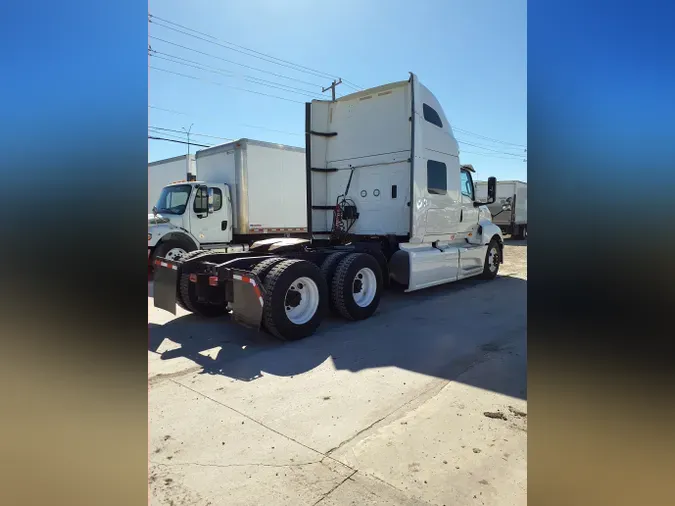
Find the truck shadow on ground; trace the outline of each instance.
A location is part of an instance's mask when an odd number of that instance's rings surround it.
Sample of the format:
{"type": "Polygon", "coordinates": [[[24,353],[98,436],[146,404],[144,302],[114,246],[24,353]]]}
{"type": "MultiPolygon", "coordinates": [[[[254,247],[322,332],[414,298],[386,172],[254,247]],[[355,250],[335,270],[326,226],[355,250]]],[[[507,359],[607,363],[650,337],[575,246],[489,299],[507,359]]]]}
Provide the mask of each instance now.
{"type": "Polygon", "coordinates": [[[492,281],[467,280],[406,294],[392,290],[384,294],[378,312],[367,321],[349,322],[331,316],[325,319],[317,333],[307,339],[283,343],[266,333],[244,328],[230,322],[228,316],[212,319],[203,319],[191,314],[177,318],[163,325],[149,324],[149,350],[159,354],[163,361],[183,356],[202,368],[201,374],[223,375],[237,380],[252,381],[266,374],[289,377],[310,371],[330,359],[337,370],[359,371],[370,368],[396,367],[453,381],[474,366],[487,362],[495,374],[471,375],[470,385],[520,398],[526,399],[526,280],[509,276],[501,276],[492,281]],[[510,369],[494,371],[494,367],[510,369]]]}

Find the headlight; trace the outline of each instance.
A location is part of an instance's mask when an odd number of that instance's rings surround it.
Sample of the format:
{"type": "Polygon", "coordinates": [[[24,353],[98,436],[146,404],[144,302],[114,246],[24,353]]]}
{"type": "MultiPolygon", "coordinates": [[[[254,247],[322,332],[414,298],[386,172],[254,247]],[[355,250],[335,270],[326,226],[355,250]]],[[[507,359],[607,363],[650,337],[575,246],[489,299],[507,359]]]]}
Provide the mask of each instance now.
{"type": "Polygon", "coordinates": [[[148,233],[148,241],[150,241],[152,237],[152,234],[150,233],[148,233]]]}

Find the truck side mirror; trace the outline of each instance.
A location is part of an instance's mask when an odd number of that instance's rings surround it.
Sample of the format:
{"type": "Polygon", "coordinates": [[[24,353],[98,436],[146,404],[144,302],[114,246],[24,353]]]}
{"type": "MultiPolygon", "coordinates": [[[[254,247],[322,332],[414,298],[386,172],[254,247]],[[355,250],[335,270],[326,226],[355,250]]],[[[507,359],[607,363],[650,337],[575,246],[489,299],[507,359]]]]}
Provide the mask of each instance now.
{"type": "Polygon", "coordinates": [[[487,204],[491,204],[495,202],[496,200],[496,191],[497,181],[495,177],[489,177],[488,180],[488,186],[487,191],[488,197],[487,204]]]}

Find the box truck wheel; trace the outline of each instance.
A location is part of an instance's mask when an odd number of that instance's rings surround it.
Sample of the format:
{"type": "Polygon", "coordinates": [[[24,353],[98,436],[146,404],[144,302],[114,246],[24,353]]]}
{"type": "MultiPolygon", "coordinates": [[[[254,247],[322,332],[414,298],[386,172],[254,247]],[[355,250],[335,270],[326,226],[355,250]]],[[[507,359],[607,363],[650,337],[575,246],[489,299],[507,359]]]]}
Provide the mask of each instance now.
{"type": "Polygon", "coordinates": [[[318,327],[328,307],[328,289],[325,281],[318,267],[311,263],[303,260],[294,259],[281,261],[273,267],[267,275],[263,284],[265,290],[264,299],[263,317],[264,327],[272,334],[284,340],[294,340],[306,337],[314,333],[318,327]]]}
{"type": "Polygon", "coordinates": [[[490,280],[496,278],[500,264],[500,253],[501,249],[497,239],[492,239],[488,245],[486,256],[484,263],[484,268],[483,272],[480,276],[480,278],[490,280]]]}
{"type": "Polygon", "coordinates": [[[154,258],[166,258],[167,260],[174,261],[178,260],[186,254],[195,250],[195,247],[190,240],[179,238],[173,238],[159,243],[159,244],[155,249],[154,254],[154,258]]]}
{"type": "Polygon", "coordinates": [[[375,258],[365,253],[352,253],[341,260],[332,279],[331,291],[333,306],[340,315],[349,320],[362,320],[370,317],[376,310],[379,304],[382,287],[382,273],[379,264],[375,258]]]}

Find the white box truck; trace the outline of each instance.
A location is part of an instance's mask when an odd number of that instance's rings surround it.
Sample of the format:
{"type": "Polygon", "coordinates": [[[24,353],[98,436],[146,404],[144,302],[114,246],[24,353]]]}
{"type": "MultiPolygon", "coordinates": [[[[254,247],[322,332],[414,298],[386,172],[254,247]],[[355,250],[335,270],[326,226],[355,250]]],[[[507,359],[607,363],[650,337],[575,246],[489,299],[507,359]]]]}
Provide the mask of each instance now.
{"type": "Polygon", "coordinates": [[[148,163],[148,213],[151,213],[164,187],[174,181],[186,180],[190,181],[196,179],[196,163],[194,155],[184,155],[148,163]]]}
{"type": "MultiPolygon", "coordinates": [[[[283,340],[301,339],[315,332],[329,308],[348,320],[364,320],[376,312],[382,291],[392,281],[402,285],[407,292],[475,276],[494,280],[503,261],[503,241],[500,228],[491,222],[486,204],[496,201],[496,178],[488,178],[488,199],[482,203],[474,194],[473,167],[460,165],[457,141],[441,106],[432,93],[412,73],[408,79],[344,96],[335,101],[314,101],[306,104],[305,184],[289,180],[282,184],[275,180],[272,191],[286,195],[284,202],[302,197],[306,201],[308,238],[271,238],[253,243],[248,251],[233,252],[196,250],[175,261],[160,256],[156,261],[154,306],[175,313],[177,305],[202,316],[214,316],[230,312],[233,321],[258,329],[263,328],[283,340]]],[[[205,215],[205,207],[200,203],[198,211],[205,215]]]]}
{"type": "Polygon", "coordinates": [[[286,236],[307,234],[305,149],[247,139],[240,140],[197,151],[195,157],[199,179],[195,181],[178,181],[163,187],[148,219],[148,257],[151,262],[156,256],[174,260],[187,253],[197,250],[216,249],[230,251],[246,251],[253,242],[271,236],[286,236]]]}
{"type": "MultiPolygon", "coordinates": [[[[492,221],[501,228],[503,234],[508,234],[516,238],[523,239],[527,239],[527,183],[516,180],[500,181],[497,185],[496,201],[488,207],[492,215],[492,221]]],[[[487,195],[487,183],[483,181],[476,182],[476,194],[479,199],[484,199],[487,195]]]]}

